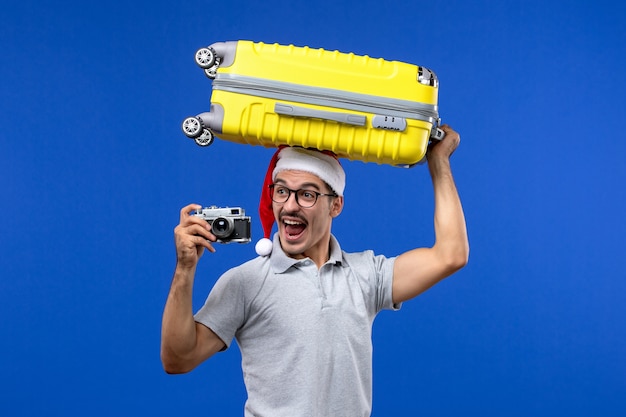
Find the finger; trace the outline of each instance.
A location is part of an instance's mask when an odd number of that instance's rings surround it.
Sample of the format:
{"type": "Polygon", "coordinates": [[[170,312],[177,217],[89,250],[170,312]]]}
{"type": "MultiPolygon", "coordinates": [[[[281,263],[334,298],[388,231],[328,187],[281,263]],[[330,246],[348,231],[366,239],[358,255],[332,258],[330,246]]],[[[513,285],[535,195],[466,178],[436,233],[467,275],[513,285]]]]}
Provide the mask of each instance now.
{"type": "Polygon", "coordinates": [[[179,242],[177,246],[177,256],[178,262],[194,265],[196,264],[202,255],[205,249],[211,252],[215,252],[215,250],[207,240],[201,237],[193,236],[183,242],[179,242]]]}
{"type": "Polygon", "coordinates": [[[218,239],[216,236],[210,232],[210,227],[211,226],[207,227],[208,224],[190,224],[192,225],[182,226],[175,232],[183,239],[186,237],[195,236],[199,236],[207,240],[214,242],[218,239]]]}
{"type": "Polygon", "coordinates": [[[194,227],[192,230],[194,236],[199,236],[207,240],[212,242],[216,242],[218,238],[203,226],[198,226],[200,227],[194,227]]]}
{"type": "Polygon", "coordinates": [[[207,230],[211,230],[211,226],[210,225],[207,221],[199,217],[192,215],[191,215],[182,220],[180,225],[183,227],[191,227],[189,226],[197,225],[207,230]]]}
{"type": "MultiPolygon", "coordinates": [[[[458,132],[457,132],[447,124],[445,124],[440,126],[440,128],[446,133],[446,137],[449,135],[457,135],[458,137],[458,132]]],[[[445,137],[444,138],[445,140],[445,137]]]]}
{"type": "Polygon", "coordinates": [[[201,236],[193,236],[192,240],[193,242],[196,246],[196,248],[204,248],[213,253],[215,252],[215,249],[209,240],[201,236]]]}
{"type": "Polygon", "coordinates": [[[217,252],[216,251],[212,244],[205,240],[205,244],[206,242],[207,244],[208,245],[204,246],[209,252],[213,253],[217,252]]]}
{"type": "Polygon", "coordinates": [[[182,223],[184,219],[190,217],[191,212],[194,211],[200,210],[203,206],[196,204],[190,204],[181,209],[180,214],[180,222],[182,223]]]}
{"type": "Polygon", "coordinates": [[[210,241],[205,237],[198,235],[190,235],[186,234],[181,236],[177,236],[176,241],[177,254],[179,259],[190,259],[191,253],[194,252],[198,259],[202,254],[203,250],[206,249],[211,252],[216,252],[210,241]]]}

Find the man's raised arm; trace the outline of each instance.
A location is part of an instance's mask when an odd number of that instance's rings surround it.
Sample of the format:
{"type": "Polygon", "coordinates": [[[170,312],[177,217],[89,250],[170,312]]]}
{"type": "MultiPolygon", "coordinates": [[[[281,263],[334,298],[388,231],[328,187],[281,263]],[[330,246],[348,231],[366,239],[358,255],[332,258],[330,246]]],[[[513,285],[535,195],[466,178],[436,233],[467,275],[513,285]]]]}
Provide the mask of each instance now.
{"type": "Polygon", "coordinates": [[[420,248],[409,251],[399,256],[396,260],[394,267],[393,290],[393,301],[396,303],[408,300],[420,294],[467,264],[469,255],[469,246],[464,214],[460,199],[453,178],[450,165],[450,157],[459,144],[460,140],[460,135],[445,124],[442,128],[446,134],[443,140],[430,148],[427,155],[428,165],[432,180],[434,190],[435,210],[434,218],[435,242],[432,248],[420,248]]]}

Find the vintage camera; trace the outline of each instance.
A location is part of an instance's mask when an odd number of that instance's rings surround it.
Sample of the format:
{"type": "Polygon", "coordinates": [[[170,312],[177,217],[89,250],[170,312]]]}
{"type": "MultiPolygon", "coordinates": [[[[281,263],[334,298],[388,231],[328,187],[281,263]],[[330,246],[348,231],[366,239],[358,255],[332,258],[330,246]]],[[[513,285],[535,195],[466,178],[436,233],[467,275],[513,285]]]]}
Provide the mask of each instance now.
{"type": "Polygon", "coordinates": [[[215,206],[210,206],[196,212],[194,215],[207,221],[211,226],[211,233],[217,237],[217,242],[224,243],[234,242],[243,243],[247,243],[251,241],[250,226],[250,217],[245,216],[245,209],[238,207],[225,207],[219,208],[215,206]]]}

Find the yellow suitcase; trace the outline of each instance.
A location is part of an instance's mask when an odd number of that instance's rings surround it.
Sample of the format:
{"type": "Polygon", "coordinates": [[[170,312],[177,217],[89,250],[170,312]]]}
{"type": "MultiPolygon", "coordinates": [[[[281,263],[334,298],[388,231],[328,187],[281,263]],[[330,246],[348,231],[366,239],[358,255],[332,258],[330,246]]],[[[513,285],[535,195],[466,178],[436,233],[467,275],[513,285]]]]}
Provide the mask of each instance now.
{"type": "Polygon", "coordinates": [[[438,82],[436,75],[427,68],[406,63],[319,49],[244,41],[218,42],[195,53],[196,62],[213,81],[210,111],[185,119],[182,125],[183,132],[202,146],[211,145],[216,134],[221,139],[243,144],[277,147],[281,145],[298,146],[332,151],[342,158],[399,166],[412,166],[424,158],[429,141],[443,138],[437,104],[438,82]]]}

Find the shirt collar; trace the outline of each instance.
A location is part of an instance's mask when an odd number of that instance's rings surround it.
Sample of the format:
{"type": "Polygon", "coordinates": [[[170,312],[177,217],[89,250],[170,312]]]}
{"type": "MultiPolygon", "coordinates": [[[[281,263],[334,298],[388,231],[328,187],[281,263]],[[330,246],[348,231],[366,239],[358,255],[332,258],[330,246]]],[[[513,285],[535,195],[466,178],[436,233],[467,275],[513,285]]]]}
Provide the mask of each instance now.
{"type": "MultiPolygon", "coordinates": [[[[302,261],[301,259],[295,259],[288,256],[282,249],[279,238],[278,233],[275,233],[273,237],[273,247],[270,256],[270,264],[273,270],[277,273],[285,273],[289,268],[302,261]]],[[[340,265],[342,261],[342,250],[336,238],[331,233],[330,240],[330,255],[327,263],[340,265]]]]}

